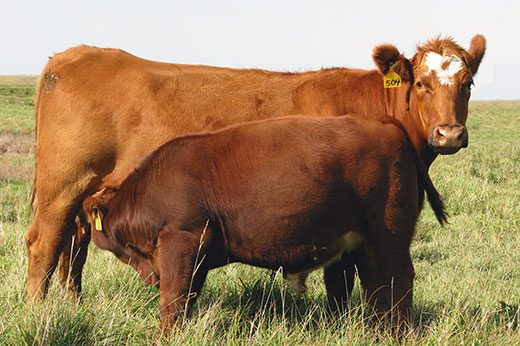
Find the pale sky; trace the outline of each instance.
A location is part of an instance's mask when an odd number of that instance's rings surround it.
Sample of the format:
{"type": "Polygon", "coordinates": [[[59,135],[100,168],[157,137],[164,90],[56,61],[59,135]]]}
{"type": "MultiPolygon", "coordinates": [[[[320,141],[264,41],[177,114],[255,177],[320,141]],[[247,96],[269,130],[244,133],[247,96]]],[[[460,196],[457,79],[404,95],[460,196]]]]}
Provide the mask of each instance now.
{"type": "Polygon", "coordinates": [[[56,0],[39,1],[19,0],[0,0],[0,75],[29,74],[40,74],[46,63],[48,56],[80,44],[120,48],[140,57],[159,61],[247,68],[257,68],[295,72],[330,67],[376,68],[371,59],[372,47],[382,43],[392,43],[408,57],[412,58],[416,45],[438,35],[450,35],[466,49],[474,34],[481,33],[488,39],[487,51],[475,80],[472,99],[520,99],[520,0],[477,0],[473,1],[441,0],[424,2],[416,0],[388,1],[366,0],[344,1],[283,1],[265,0],[259,1],[235,0],[151,1],[93,0],[80,2],[56,0]]]}

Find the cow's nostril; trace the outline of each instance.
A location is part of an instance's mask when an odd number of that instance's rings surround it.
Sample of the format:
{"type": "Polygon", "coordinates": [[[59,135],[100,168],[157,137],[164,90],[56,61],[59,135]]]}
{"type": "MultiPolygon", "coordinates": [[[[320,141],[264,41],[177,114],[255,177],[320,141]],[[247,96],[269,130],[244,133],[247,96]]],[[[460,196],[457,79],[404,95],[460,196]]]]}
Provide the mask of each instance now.
{"type": "Polygon", "coordinates": [[[441,140],[445,138],[446,137],[445,135],[445,131],[441,128],[437,128],[435,131],[435,137],[437,140],[441,140]]]}

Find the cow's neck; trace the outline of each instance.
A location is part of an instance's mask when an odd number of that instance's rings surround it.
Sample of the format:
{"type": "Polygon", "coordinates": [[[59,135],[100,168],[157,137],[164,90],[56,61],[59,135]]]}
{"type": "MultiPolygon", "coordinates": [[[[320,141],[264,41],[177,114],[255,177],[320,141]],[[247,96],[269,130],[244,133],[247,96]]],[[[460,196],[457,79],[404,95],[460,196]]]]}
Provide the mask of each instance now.
{"type": "Polygon", "coordinates": [[[414,114],[410,111],[409,102],[410,83],[404,82],[401,88],[390,88],[384,89],[384,93],[385,113],[393,116],[401,122],[405,128],[416,150],[419,154],[427,168],[429,168],[436,156],[429,147],[425,139],[420,134],[420,133],[416,127],[421,118],[420,119],[420,114],[414,114]]]}
{"type": "Polygon", "coordinates": [[[304,86],[300,86],[299,90],[295,93],[295,107],[292,114],[307,114],[336,115],[348,113],[367,114],[387,114],[396,118],[403,124],[416,150],[419,154],[428,168],[436,157],[428,147],[426,141],[420,134],[416,127],[417,122],[420,121],[420,115],[410,113],[409,102],[410,83],[406,82],[399,88],[383,88],[383,76],[376,70],[333,69],[320,72],[319,78],[312,77],[304,86]],[[309,94],[313,95],[312,100],[307,99],[309,94]],[[311,91],[305,90],[310,87],[311,91]]]}

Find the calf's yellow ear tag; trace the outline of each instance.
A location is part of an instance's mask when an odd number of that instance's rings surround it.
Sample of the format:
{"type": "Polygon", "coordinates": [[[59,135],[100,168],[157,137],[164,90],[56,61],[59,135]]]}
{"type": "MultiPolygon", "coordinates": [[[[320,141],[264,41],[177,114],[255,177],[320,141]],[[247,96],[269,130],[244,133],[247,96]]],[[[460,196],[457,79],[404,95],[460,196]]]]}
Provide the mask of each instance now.
{"type": "Polygon", "coordinates": [[[98,209],[96,209],[95,225],[95,229],[98,231],[102,231],[103,230],[102,225],[101,217],[98,209]]]}
{"type": "Polygon", "coordinates": [[[390,68],[390,70],[383,78],[384,88],[396,88],[401,87],[401,78],[398,74],[394,72],[392,68],[390,68]]]}

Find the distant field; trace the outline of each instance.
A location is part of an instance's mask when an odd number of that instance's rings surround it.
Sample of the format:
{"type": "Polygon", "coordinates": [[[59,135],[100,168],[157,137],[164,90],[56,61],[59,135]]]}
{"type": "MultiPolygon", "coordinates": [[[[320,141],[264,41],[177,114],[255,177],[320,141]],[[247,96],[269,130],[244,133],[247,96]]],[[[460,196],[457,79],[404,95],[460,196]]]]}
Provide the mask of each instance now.
{"type": "MultiPolygon", "coordinates": [[[[520,101],[471,101],[468,122],[470,146],[455,155],[440,157],[431,168],[432,179],[443,196],[450,214],[450,224],[443,228],[438,225],[428,205],[422,213],[412,247],[416,276],[414,291],[414,330],[400,341],[368,327],[358,283],[355,289],[350,312],[336,321],[326,321],[324,314],[326,297],[320,271],[313,273],[308,283],[308,293],[301,297],[292,294],[278,274],[273,276],[268,271],[241,265],[232,265],[211,272],[191,317],[183,328],[174,332],[167,344],[299,344],[340,345],[349,344],[468,345],[520,345],[520,101]]],[[[34,166],[34,93],[37,80],[35,76],[0,76],[0,345],[145,345],[152,344],[159,324],[158,291],[142,284],[131,268],[117,261],[114,256],[91,245],[84,280],[84,301],[77,306],[63,295],[54,278],[48,299],[42,304],[27,307],[25,303],[27,258],[24,236],[30,224],[29,195],[34,166]]]]}
{"type": "Polygon", "coordinates": [[[6,133],[19,134],[30,134],[34,127],[33,111],[34,107],[34,96],[38,78],[37,76],[0,76],[0,116],[2,120],[0,123],[0,134],[6,133]]]}

